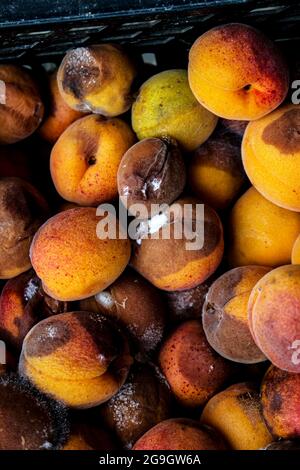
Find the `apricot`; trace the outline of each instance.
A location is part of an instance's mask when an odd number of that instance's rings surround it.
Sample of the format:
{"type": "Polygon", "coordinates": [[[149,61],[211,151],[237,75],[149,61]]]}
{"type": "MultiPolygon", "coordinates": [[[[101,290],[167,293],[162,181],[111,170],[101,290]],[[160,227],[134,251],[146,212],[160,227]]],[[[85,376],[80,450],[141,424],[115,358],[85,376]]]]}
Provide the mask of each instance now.
{"type": "Polygon", "coordinates": [[[270,268],[259,266],[245,266],[233,269],[220,276],[212,285],[209,290],[203,308],[203,313],[202,318],[204,331],[207,339],[212,348],[222,356],[232,361],[249,364],[260,362],[266,360],[265,356],[256,345],[249,329],[247,308],[249,297],[254,286],[264,275],[270,271],[270,268]]]}
{"type": "Polygon", "coordinates": [[[231,364],[216,353],[210,346],[206,339],[201,323],[196,320],[189,320],[178,326],[163,343],[159,356],[159,360],[160,366],[167,380],[174,395],[181,404],[188,407],[194,407],[203,405],[212,396],[220,389],[229,378],[233,370],[231,364]]]}
{"type": "Polygon", "coordinates": [[[32,328],[25,338],[20,359],[19,368],[20,374],[27,377],[40,391],[74,408],[88,408],[96,406],[110,399],[120,388],[126,380],[132,360],[130,356],[127,340],[120,330],[106,317],[95,313],[78,311],[59,314],[45,319],[32,328]]]}
{"type": "Polygon", "coordinates": [[[63,301],[78,300],[94,295],[108,286],[116,280],[125,268],[129,260],[130,254],[130,243],[128,239],[122,238],[117,234],[120,228],[120,236],[124,235],[116,219],[116,239],[103,239],[96,236],[97,224],[101,218],[96,216],[96,209],[90,208],[74,208],[59,213],[52,217],[39,229],[34,238],[30,250],[30,255],[33,267],[42,281],[45,292],[55,299],[63,301]]]}
{"type": "Polygon", "coordinates": [[[109,451],[117,449],[112,438],[108,432],[100,426],[94,425],[96,424],[90,422],[81,416],[79,416],[74,419],[72,419],[71,424],[70,434],[67,440],[61,450],[88,450],[109,451]]]}
{"type": "Polygon", "coordinates": [[[205,300],[206,295],[214,279],[215,274],[209,278],[205,281],[194,288],[183,291],[166,291],[165,296],[168,308],[168,316],[172,322],[177,322],[190,319],[200,319],[202,314],[202,310],[205,300]]]}
{"type": "Polygon", "coordinates": [[[48,77],[48,99],[49,101],[48,110],[46,106],[46,114],[38,132],[41,137],[50,143],[54,144],[59,137],[68,126],[76,120],[84,116],[84,113],[74,110],[68,106],[60,94],[57,81],[57,70],[48,77]]]}
{"type": "Polygon", "coordinates": [[[190,289],[200,284],[210,277],[217,268],[221,261],[224,247],[222,223],[214,210],[208,206],[204,204],[203,214],[197,210],[203,206],[196,199],[190,198],[184,198],[178,200],[165,212],[152,218],[149,223],[149,230],[141,233],[135,244],[131,264],[139,273],[160,289],[168,291],[178,291],[190,289]],[[189,225],[193,232],[189,233],[189,225]]]}
{"type": "Polygon", "coordinates": [[[122,157],[126,150],[133,145],[135,139],[131,130],[126,123],[118,119],[106,119],[101,116],[91,115],[76,121],[64,131],[52,149],[50,161],[50,169],[53,182],[57,191],[65,200],[84,206],[96,206],[103,202],[114,199],[118,195],[117,182],[117,172],[122,157]]]}
{"type": "Polygon", "coordinates": [[[24,339],[29,330],[40,320],[51,315],[68,311],[70,303],[57,301],[46,294],[43,290],[39,279],[32,270],[31,270],[11,279],[5,284],[0,297],[0,328],[1,338],[11,345],[16,350],[20,350],[24,339]]]}
{"type": "Polygon", "coordinates": [[[250,327],[253,337],[257,345],[269,360],[275,365],[281,369],[296,373],[300,372],[299,348],[300,342],[300,265],[286,265],[275,269],[268,273],[258,281],[253,289],[249,299],[248,308],[248,315],[250,327]]]}
{"type": "Polygon", "coordinates": [[[134,208],[133,204],[144,204],[150,214],[154,215],[152,204],[169,204],[179,197],[183,191],[186,179],[186,173],[184,161],[176,142],[174,140],[167,138],[160,139],[156,138],[148,138],[141,141],[132,146],[124,155],[119,166],[117,178],[119,195],[123,205],[127,208],[131,215],[138,217],[138,213],[134,208]]]}
{"type": "Polygon", "coordinates": [[[39,90],[36,84],[28,71],[21,67],[14,65],[6,65],[2,64],[0,67],[0,120],[2,124],[0,131],[0,144],[11,144],[19,141],[31,135],[37,128],[42,120],[44,109],[39,90]]]}
{"type": "Polygon", "coordinates": [[[300,212],[300,184],[297,175],[300,158],[300,141],[299,137],[300,127],[300,111],[298,105],[288,104],[274,111],[268,115],[248,125],[244,135],[242,146],[242,155],[244,167],[247,174],[254,187],[266,198],[275,204],[286,209],[300,212]]]}
{"type": "Polygon", "coordinates": [[[125,448],[131,448],[138,438],[155,425],[160,422],[166,419],[170,416],[171,395],[167,385],[154,368],[148,365],[136,364],[132,369],[128,379],[118,393],[114,396],[100,408],[100,415],[106,425],[115,432],[120,441],[125,448]]]}
{"type": "Polygon", "coordinates": [[[149,283],[137,273],[127,269],[114,283],[104,290],[98,293],[92,298],[84,299],[80,301],[80,309],[83,310],[99,312],[110,317],[115,320],[125,329],[132,340],[137,350],[143,353],[150,354],[156,350],[162,339],[167,321],[166,318],[166,306],[163,300],[161,292],[149,283]]]}
{"type": "Polygon", "coordinates": [[[57,402],[41,394],[25,380],[20,378],[15,374],[8,374],[0,377],[0,409],[1,417],[0,440],[0,450],[57,450],[62,448],[68,436],[69,430],[69,419],[65,407],[57,402]]]}
{"type": "Polygon", "coordinates": [[[245,120],[252,120],[260,118],[279,106],[286,96],[288,91],[289,81],[288,69],[275,44],[259,31],[248,25],[236,23],[230,23],[213,28],[201,35],[194,43],[189,53],[188,76],[191,89],[198,101],[206,108],[218,116],[228,119],[245,120]]]}
{"type": "Polygon", "coordinates": [[[196,421],[185,418],[174,418],[163,421],[155,426],[143,435],[136,443],[132,450],[216,450],[225,450],[226,447],[220,437],[211,429],[201,425],[196,421]]]}
{"type": "Polygon", "coordinates": [[[237,196],[241,189],[246,179],[242,164],[240,149],[241,145],[239,139],[232,133],[219,130],[194,152],[189,166],[188,181],[193,193],[201,200],[217,210],[222,210],[228,207],[237,196]]]}
{"type": "Polygon", "coordinates": [[[163,137],[168,136],[174,138],[184,150],[193,151],[206,140],[212,133],[217,123],[217,117],[208,111],[197,102],[192,93],[188,84],[187,71],[179,69],[177,70],[169,70],[161,72],[153,76],[142,85],[135,101],[132,106],[132,126],[137,135],[140,140],[151,137],[163,137]]]}
{"type": "Polygon", "coordinates": [[[277,367],[271,366],[267,372],[262,383],[261,390],[261,398],[263,413],[267,425],[274,436],[286,439],[291,439],[300,437],[300,387],[300,375],[295,373],[290,373],[286,371],[278,369],[277,367]]]}
{"type": "Polygon", "coordinates": [[[131,95],[131,86],[136,74],[135,66],[125,53],[120,46],[109,44],[99,44],[86,47],[78,47],[67,52],[58,70],[57,76],[59,91],[66,104],[77,111],[94,113],[112,117],[119,115],[128,110],[131,105],[132,100],[131,95]]]}
{"type": "Polygon", "coordinates": [[[229,246],[228,255],[231,266],[254,265],[272,266],[275,267],[281,265],[290,263],[291,252],[294,243],[300,231],[300,219],[299,214],[279,207],[275,205],[263,197],[255,188],[252,187],[242,195],[233,207],[229,220],[229,246]]]}
{"type": "Polygon", "coordinates": [[[29,255],[29,248],[34,235],[37,230],[47,217],[48,213],[48,206],[42,195],[29,183],[19,178],[9,177],[2,177],[0,180],[0,225],[2,229],[0,232],[0,279],[8,279],[28,270],[31,266],[29,255]]]}
{"type": "Polygon", "coordinates": [[[201,416],[201,423],[212,427],[221,434],[224,439],[230,446],[233,450],[256,450],[267,445],[272,442],[273,438],[268,429],[264,421],[261,410],[259,393],[253,385],[249,383],[239,383],[231,386],[225,390],[212,397],[206,405],[201,416]]]}

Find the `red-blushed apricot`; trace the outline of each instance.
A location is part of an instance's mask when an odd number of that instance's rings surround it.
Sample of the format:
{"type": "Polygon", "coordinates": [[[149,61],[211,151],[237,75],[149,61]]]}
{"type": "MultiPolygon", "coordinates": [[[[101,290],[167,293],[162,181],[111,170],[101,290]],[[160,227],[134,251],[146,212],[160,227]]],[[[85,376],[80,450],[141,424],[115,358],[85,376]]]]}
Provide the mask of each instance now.
{"type": "Polygon", "coordinates": [[[286,265],[272,270],[259,280],[253,289],[249,298],[248,311],[249,325],[254,339],[257,345],[265,355],[273,364],[281,369],[291,372],[300,373],[300,361],[299,357],[300,351],[300,265],[286,265]]]}
{"type": "Polygon", "coordinates": [[[131,86],[136,74],[135,66],[120,46],[109,44],[99,44],[86,47],[78,47],[67,52],[58,70],[57,77],[59,90],[64,101],[72,108],[78,111],[91,112],[112,117],[122,114],[129,109],[132,101],[131,94],[131,86]]]}
{"type": "Polygon", "coordinates": [[[229,233],[228,254],[229,262],[232,267],[247,265],[258,265],[274,267],[290,263],[291,252],[294,243],[300,232],[300,218],[299,214],[279,207],[264,198],[255,188],[252,187],[240,197],[234,206],[229,217],[228,229],[229,233]]]}
{"type": "Polygon", "coordinates": [[[225,273],[216,280],[211,286],[207,294],[203,309],[202,319],[204,331],[207,339],[212,348],[222,356],[232,361],[243,363],[257,363],[267,359],[254,342],[248,324],[248,313],[247,308],[249,297],[254,286],[264,275],[270,271],[270,268],[259,266],[245,266],[233,269],[225,273]]]}
{"type": "Polygon", "coordinates": [[[71,417],[70,433],[66,441],[61,450],[88,450],[109,451],[116,450],[116,445],[111,435],[102,427],[91,422],[80,412],[81,414],[75,417],[71,417]]]}
{"type": "Polygon", "coordinates": [[[63,99],[59,91],[57,80],[57,73],[55,70],[48,78],[48,95],[49,107],[46,106],[46,111],[44,119],[38,131],[40,136],[47,141],[54,144],[59,137],[68,126],[76,120],[84,116],[84,114],[69,107],[63,99]]]}
{"type": "Polygon", "coordinates": [[[213,131],[217,123],[217,117],[199,104],[193,95],[189,86],[186,70],[169,70],[161,72],[153,76],[144,83],[141,87],[135,102],[132,107],[132,126],[137,135],[139,140],[152,137],[163,137],[168,136],[175,139],[184,150],[189,151],[193,151],[209,137],[213,131]]]}
{"type": "Polygon", "coordinates": [[[160,367],[168,382],[173,393],[179,402],[184,405],[190,407],[201,406],[222,387],[229,378],[233,370],[231,364],[215,352],[210,346],[206,339],[201,323],[196,320],[190,320],[183,323],[176,328],[164,342],[160,351],[159,358],[160,367]]]}
{"type": "Polygon", "coordinates": [[[241,159],[241,147],[240,138],[234,134],[220,129],[194,152],[189,167],[188,178],[188,182],[194,194],[201,200],[217,210],[222,210],[228,207],[237,196],[241,189],[246,178],[241,159]]]}
{"type": "Polygon", "coordinates": [[[166,291],[178,291],[190,289],[202,283],[214,273],[222,260],[224,245],[222,223],[214,210],[206,205],[202,206],[195,198],[184,198],[176,201],[164,212],[155,216],[149,221],[144,233],[142,227],[140,238],[136,241],[131,262],[132,266],[155,286],[166,291]]]}
{"type": "Polygon", "coordinates": [[[135,364],[126,382],[117,394],[113,396],[110,400],[100,407],[100,415],[104,423],[112,430],[113,430],[125,448],[130,448],[144,433],[155,425],[171,416],[171,396],[170,391],[165,381],[154,367],[144,364],[135,364]]]}
{"type": "Polygon", "coordinates": [[[101,116],[89,115],[76,121],[65,130],[52,148],[50,160],[50,169],[53,182],[58,193],[66,200],[84,206],[96,206],[103,202],[111,200],[118,196],[117,179],[117,173],[120,162],[124,153],[133,145],[135,138],[133,133],[128,125],[119,119],[106,119],[101,116]]]}
{"type": "Polygon", "coordinates": [[[64,406],[40,393],[25,380],[14,374],[8,374],[0,377],[0,412],[1,416],[0,439],[0,450],[56,450],[61,449],[68,437],[69,431],[69,420],[67,412],[64,406]]]}
{"type": "Polygon", "coordinates": [[[299,138],[300,128],[300,111],[298,105],[288,104],[283,106],[264,117],[248,125],[244,135],[242,146],[242,156],[244,167],[248,177],[253,185],[266,199],[283,208],[299,212],[300,210],[300,184],[297,175],[300,158],[300,142],[299,138]]]}
{"type": "Polygon", "coordinates": [[[168,311],[168,316],[172,322],[179,322],[184,320],[193,319],[200,319],[202,314],[202,310],[205,300],[206,295],[211,285],[215,278],[215,274],[209,278],[205,281],[197,286],[191,289],[183,291],[165,291],[165,298],[167,303],[168,311]]]}
{"type": "Polygon", "coordinates": [[[126,380],[132,360],[129,352],[129,348],[126,338],[118,328],[108,318],[96,313],[86,312],[69,312],[56,315],[43,320],[33,327],[25,338],[20,359],[19,368],[20,374],[27,377],[40,391],[49,395],[71,407],[78,408],[88,408],[99,405],[112,397],[120,388],[126,380]]]}
{"type": "Polygon", "coordinates": [[[9,177],[0,178],[0,225],[2,229],[0,232],[0,279],[8,279],[28,270],[31,266],[29,255],[29,248],[34,235],[37,230],[48,216],[48,206],[42,195],[29,183],[19,178],[9,177]]]}
{"type": "Polygon", "coordinates": [[[91,298],[84,299],[80,301],[80,309],[83,310],[99,312],[110,317],[118,322],[127,332],[136,347],[140,352],[148,354],[153,353],[161,342],[167,321],[166,306],[163,300],[161,292],[149,283],[137,273],[131,270],[126,270],[114,283],[91,298]]]}
{"type": "Polygon", "coordinates": [[[260,118],[279,106],[288,93],[289,79],[288,68],[275,44],[262,33],[251,26],[238,23],[230,23],[213,28],[201,35],[194,43],[189,53],[188,76],[191,89],[198,101],[205,107],[216,115],[227,119],[244,120],[252,120],[260,118]]]}
{"type": "Polygon", "coordinates": [[[61,302],[51,298],[43,290],[39,279],[31,269],[30,271],[23,273],[16,277],[11,279],[5,284],[0,297],[0,337],[4,340],[16,350],[20,350],[24,339],[29,330],[39,321],[44,318],[55,314],[69,311],[69,304],[66,302],[61,302]]]}
{"type": "Polygon", "coordinates": [[[261,400],[264,418],[270,430],[274,436],[286,439],[300,438],[300,374],[292,373],[278,369],[277,367],[271,366],[267,372],[262,383],[261,390],[261,400]]]}
{"type": "Polygon", "coordinates": [[[124,270],[129,260],[130,254],[130,240],[118,237],[118,228],[122,232],[117,220],[116,239],[103,239],[96,236],[97,224],[102,218],[96,216],[96,209],[90,208],[75,208],[58,213],[50,219],[39,229],[34,238],[31,246],[30,253],[32,264],[38,276],[42,281],[45,292],[55,299],[65,301],[82,299],[96,294],[115,281],[124,270]]]}
{"type": "Polygon", "coordinates": [[[181,153],[177,145],[176,141],[168,138],[148,138],[141,141],[132,146],[124,155],[120,164],[117,175],[119,196],[124,205],[132,215],[138,217],[138,211],[134,208],[133,204],[141,204],[145,205],[151,215],[154,215],[152,204],[170,204],[182,194],[185,185],[186,175],[184,160],[181,153]]]}
{"type": "Polygon", "coordinates": [[[300,234],[295,241],[293,245],[291,256],[291,263],[294,264],[300,264],[300,234]]]}
{"type": "Polygon", "coordinates": [[[219,432],[232,449],[239,450],[256,450],[261,448],[272,442],[273,438],[265,424],[261,409],[259,393],[253,384],[248,383],[240,383],[231,386],[225,390],[212,397],[206,405],[201,416],[201,423],[205,424],[212,427],[219,432]]]}
{"type": "Polygon", "coordinates": [[[36,84],[28,71],[21,67],[14,65],[6,65],[2,64],[0,68],[0,120],[2,124],[0,131],[0,144],[11,144],[26,138],[32,134],[37,128],[42,120],[44,109],[39,90],[36,84]]]}
{"type": "Polygon", "coordinates": [[[134,445],[133,450],[225,450],[226,446],[220,437],[211,429],[193,420],[184,418],[175,418],[163,421],[155,426],[143,435],[134,445]]]}

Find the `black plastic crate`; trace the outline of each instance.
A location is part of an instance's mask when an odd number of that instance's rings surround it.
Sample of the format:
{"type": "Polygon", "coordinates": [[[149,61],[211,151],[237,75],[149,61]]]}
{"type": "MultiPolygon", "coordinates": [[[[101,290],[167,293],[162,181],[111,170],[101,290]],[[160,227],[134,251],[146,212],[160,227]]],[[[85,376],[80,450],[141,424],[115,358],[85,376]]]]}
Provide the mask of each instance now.
{"type": "Polygon", "coordinates": [[[114,42],[135,48],[142,52],[154,52],[168,58],[175,63],[179,51],[188,49],[193,41],[204,31],[218,24],[235,21],[256,25],[274,39],[283,42],[300,40],[300,1],[286,0],[203,0],[199,1],[187,0],[24,0],[2,0],[0,7],[0,61],[18,61],[23,63],[57,61],[66,50],[74,46],[103,42],[114,42]]]}

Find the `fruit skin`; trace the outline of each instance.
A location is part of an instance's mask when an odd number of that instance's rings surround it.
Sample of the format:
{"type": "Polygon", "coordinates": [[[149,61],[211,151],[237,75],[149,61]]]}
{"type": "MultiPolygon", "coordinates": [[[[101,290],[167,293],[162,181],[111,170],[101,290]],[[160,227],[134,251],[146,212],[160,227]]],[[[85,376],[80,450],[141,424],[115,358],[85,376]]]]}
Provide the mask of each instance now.
{"type": "Polygon", "coordinates": [[[206,295],[209,289],[215,278],[215,273],[211,277],[197,286],[191,289],[183,291],[165,291],[165,298],[167,303],[169,319],[173,322],[176,323],[180,322],[184,320],[195,319],[200,319],[202,314],[202,310],[205,300],[206,295]]]}
{"type": "Polygon", "coordinates": [[[101,116],[90,115],[74,122],[64,131],[52,149],[50,160],[50,168],[52,179],[57,191],[65,200],[84,206],[96,206],[103,202],[109,201],[117,197],[118,193],[117,184],[117,171],[123,155],[134,143],[135,137],[129,126],[119,119],[106,119],[101,116]]]}
{"type": "Polygon", "coordinates": [[[28,72],[24,68],[14,65],[3,65],[0,65],[0,80],[2,84],[0,100],[0,120],[2,124],[0,131],[0,144],[11,144],[24,139],[32,134],[36,130],[43,118],[44,108],[38,87],[28,72]]]}
{"type": "MultiPolygon", "coordinates": [[[[128,239],[118,238],[118,223],[117,221],[116,239],[99,239],[96,232],[98,222],[102,220],[96,214],[96,209],[79,207],[61,212],[48,220],[36,233],[30,248],[30,256],[34,269],[42,281],[45,292],[55,299],[63,301],[79,300],[96,294],[115,281],[124,270],[130,258],[130,243],[128,239]]],[[[121,236],[125,235],[119,227],[121,236]]]]}
{"type": "Polygon", "coordinates": [[[224,247],[222,223],[215,211],[208,206],[204,205],[204,224],[202,216],[197,213],[197,205],[201,202],[193,198],[182,198],[174,202],[165,214],[166,218],[163,227],[158,230],[153,230],[154,236],[146,239],[144,235],[135,243],[131,263],[132,267],[154,285],[160,289],[168,291],[178,291],[190,289],[202,283],[214,273],[222,259],[224,247]],[[187,249],[187,239],[184,235],[180,240],[175,238],[176,230],[192,221],[196,240],[201,241],[201,233],[204,226],[204,242],[202,248],[198,248],[194,245],[191,249],[187,249]],[[169,226],[170,230],[170,238],[162,238],[163,230],[169,226]],[[191,214],[184,212],[185,204],[190,204],[191,214]],[[194,226],[198,223],[198,228],[194,226]]]}
{"type": "Polygon", "coordinates": [[[276,437],[287,439],[300,438],[300,432],[299,408],[300,400],[300,375],[281,370],[272,365],[268,370],[261,385],[261,401],[264,418],[272,434],[276,437]]]}
{"type": "Polygon", "coordinates": [[[240,138],[232,133],[219,129],[202,145],[193,153],[188,172],[188,181],[193,193],[201,200],[217,210],[223,210],[227,208],[237,196],[246,180],[241,160],[240,147],[240,138]]]}
{"type": "Polygon", "coordinates": [[[69,415],[66,409],[62,404],[43,395],[26,380],[20,377],[16,374],[6,374],[0,377],[0,401],[1,419],[2,425],[0,429],[0,449],[13,451],[20,450],[61,450],[68,437],[70,428],[69,415]]]}
{"type": "Polygon", "coordinates": [[[194,150],[206,140],[212,133],[217,123],[217,117],[201,106],[194,97],[189,87],[186,70],[175,69],[161,72],[153,76],[142,85],[136,100],[132,106],[132,126],[137,135],[139,140],[151,137],[164,137],[168,136],[174,138],[184,150],[189,151],[194,150]]]}
{"type": "Polygon", "coordinates": [[[201,416],[201,423],[206,425],[211,426],[219,432],[232,449],[237,450],[256,450],[267,445],[272,442],[273,438],[268,429],[264,421],[260,407],[260,400],[259,393],[253,384],[249,383],[239,383],[233,385],[212,397],[206,405],[201,416]]]}
{"type": "Polygon", "coordinates": [[[117,174],[119,196],[123,204],[134,217],[140,217],[138,210],[134,209],[133,204],[142,204],[147,208],[150,217],[158,212],[153,210],[152,204],[171,204],[174,200],[180,196],[183,191],[186,180],[186,172],[183,157],[176,142],[172,139],[166,138],[147,138],[133,145],[123,156],[117,174]]]}
{"type": "Polygon", "coordinates": [[[118,438],[125,448],[131,449],[133,444],[148,430],[158,423],[170,417],[171,415],[171,396],[170,391],[165,381],[160,372],[150,365],[136,363],[132,368],[129,376],[126,382],[116,395],[113,396],[110,400],[100,407],[100,418],[108,427],[115,432],[118,438]]]}
{"type": "Polygon", "coordinates": [[[259,31],[248,25],[237,23],[229,23],[211,29],[199,37],[192,46],[189,55],[188,74],[190,87],[198,101],[205,107],[218,116],[228,119],[241,120],[255,120],[267,114],[280,105],[288,93],[289,79],[288,69],[276,45],[259,31]]]}
{"type": "Polygon", "coordinates": [[[41,282],[32,269],[8,281],[3,288],[0,299],[0,330],[1,338],[15,350],[20,351],[25,337],[28,332],[38,321],[51,315],[68,311],[70,306],[69,303],[57,301],[48,296],[42,289],[41,282]]]}
{"type": "Polygon", "coordinates": [[[94,311],[110,317],[120,325],[128,334],[136,350],[147,356],[153,354],[161,342],[167,325],[167,311],[165,303],[162,297],[162,293],[137,273],[132,270],[126,269],[124,273],[110,286],[93,297],[81,300],[80,305],[80,310],[94,311]]]}
{"type": "Polygon", "coordinates": [[[152,428],[137,441],[132,450],[225,450],[226,448],[221,438],[210,428],[200,425],[198,422],[191,419],[183,418],[174,418],[163,421],[152,428]]]}
{"type": "Polygon", "coordinates": [[[108,400],[116,393],[126,380],[132,360],[126,338],[120,330],[107,318],[99,314],[88,312],[69,312],[50,317],[40,322],[32,328],[25,338],[19,364],[19,372],[22,376],[26,376],[41,392],[51,396],[70,407],[79,408],[88,408],[96,406],[108,400]]]}
{"type": "Polygon", "coordinates": [[[38,132],[41,137],[47,141],[54,144],[59,137],[70,124],[76,120],[84,116],[84,114],[69,107],[65,102],[60,94],[57,81],[57,70],[48,77],[48,93],[49,107],[46,106],[46,111],[44,119],[41,126],[39,128],[38,132]]]}
{"type": "Polygon", "coordinates": [[[130,93],[131,91],[131,86],[136,74],[135,66],[127,56],[120,46],[109,44],[99,44],[86,47],[81,47],[73,49],[67,52],[58,70],[57,78],[59,90],[64,101],[72,108],[78,111],[85,112],[91,112],[111,117],[117,116],[124,113],[130,108],[132,100],[130,93]]]}
{"type": "Polygon", "coordinates": [[[225,273],[216,280],[211,286],[207,294],[203,309],[202,319],[204,331],[207,339],[213,349],[222,356],[229,360],[241,363],[249,364],[261,362],[266,360],[266,358],[256,345],[251,334],[248,323],[248,313],[247,308],[249,297],[254,286],[264,275],[270,271],[270,268],[259,266],[246,266],[233,269],[225,273]]]}
{"type": "Polygon", "coordinates": [[[29,183],[19,178],[13,177],[2,177],[0,180],[0,226],[6,228],[0,231],[0,279],[9,279],[17,275],[30,269],[31,265],[29,257],[29,250],[31,242],[35,233],[47,217],[49,209],[48,205],[42,195],[29,183]]]}
{"type": "Polygon", "coordinates": [[[300,111],[298,105],[288,104],[283,106],[264,117],[248,125],[245,132],[242,144],[242,156],[244,167],[248,177],[253,185],[266,199],[283,208],[299,212],[300,210],[300,184],[297,175],[300,158],[300,145],[299,141],[300,123],[300,111]]]}
{"type": "Polygon", "coordinates": [[[252,187],[238,199],[231,212],[228,225],[229,239],[229,247],[228,254],[229,262],[232,267],[247,265],[258,265],[275,267],[289,263],[293,245],[300,231],[300,218],[298,213],[286,210],[275,205],[263,197],[255,188],[252,187]]]}
{"type": "Polygon", "coordinates": [[[205,404],[207,400],[217,392],[229,378],[233,371],[231,363],[220,356],[211,348],[206,339],[201,323],[196,320],[189,320],[178,326],[163,343],[159,356],[159,364],[170,386],[171,390],[179,402],[183,405],[189,407],[197,407],[205,404]]]}
{"type": "Polygon", "coordinates": [[[272,270],[259,280],[253,289],[248,301],[248,313],[249,325],[255,342],[268,359],[275,365],[281,369],[296,373],[300,373],[300,364],[298,358],[298,353],[300,333],[300,265],[286,265],[272,270]]]}

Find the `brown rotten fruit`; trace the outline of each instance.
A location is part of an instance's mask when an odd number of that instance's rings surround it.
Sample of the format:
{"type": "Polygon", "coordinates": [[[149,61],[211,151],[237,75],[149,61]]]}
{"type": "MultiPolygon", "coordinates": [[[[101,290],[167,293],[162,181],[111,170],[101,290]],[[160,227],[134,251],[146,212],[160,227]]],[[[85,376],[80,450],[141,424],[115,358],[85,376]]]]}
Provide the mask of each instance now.
{"type": "Polygon", "coordinates": [[[0,122],[2,123],[0,129],[0,144],[11,144],[26,138],[36,130],[42,120],[44,108],[38,88],[28,72],[24,69],[18,66],[12,65],[0,65],[0,122]]]}
{"type": "MultiPolygon", "coordinates": [[[[121,200],[132,215],[143,218],[143,215],[138,213],[139,209],[132,206],[135,204],[142,204],[146,207],[150,214],[152,204],[170,204],[181,194],[184,188],[186,178],[184,161],[177,144],[174,140],[167,138],[147,138],[133,145],[124,155],[121,161],[118,171],[118,189],[121,200]]],[[[154,210],[150,215],[154,215],[154,210]]]]}
{"type": "Polygon", "coordinates": [[[128,333],[138,350],[143,353],[150,353],[156,350],[163,337],[166,322],[165,305],[163,301],[161,292],[149,283],[138,274],[133,271],[128,269],[111,285],[107,288],[94,296],[80,301],[80,309],[83,310],[98,312],[110,317],[118,322],[128,333]]]}
{"type": "Polygon", "coordinates": [[[119,439],[125,447],[131,448],[138,438],[154,425],[166,419],[170,416],[170,411],[171,397],[169,388],[164,380],[154,368],[148,365],[136,364],[133,368],[128,379],[119,392],[115,395],[100,408],[100,414],[105,423],[116,433],[119,439]]]}
{"type": "Polygon", "coordinates": [[[0,232],[0,279],[8,279],[28,270],[31,266],[29,255],[29,250],[31,242],[35,233],[47,217],[48,211],[48,207],[42,195],[30,184],[19,178],[10,177],[4,178],[0,178],[0,225],[3,229],[0,232]]]}

